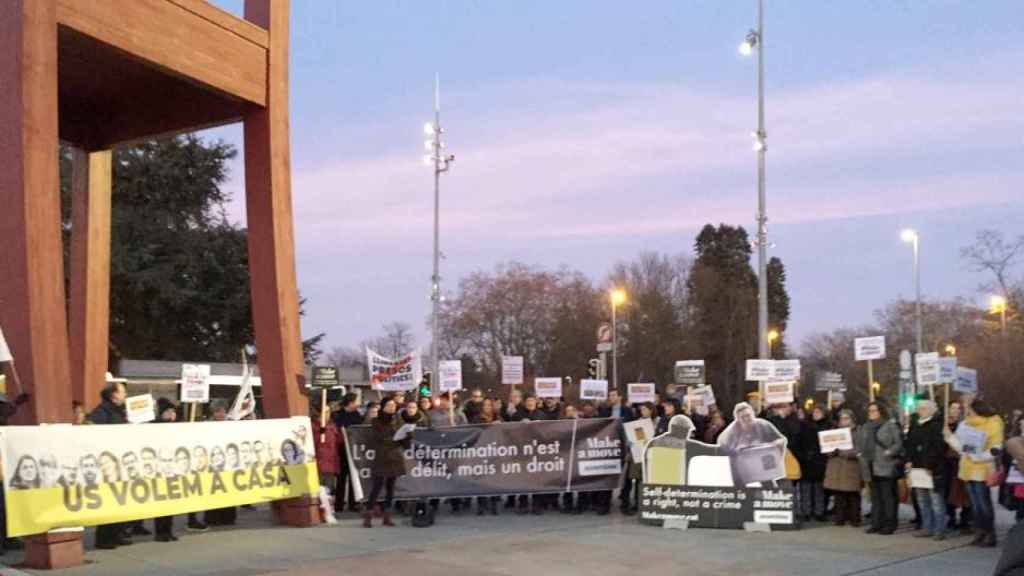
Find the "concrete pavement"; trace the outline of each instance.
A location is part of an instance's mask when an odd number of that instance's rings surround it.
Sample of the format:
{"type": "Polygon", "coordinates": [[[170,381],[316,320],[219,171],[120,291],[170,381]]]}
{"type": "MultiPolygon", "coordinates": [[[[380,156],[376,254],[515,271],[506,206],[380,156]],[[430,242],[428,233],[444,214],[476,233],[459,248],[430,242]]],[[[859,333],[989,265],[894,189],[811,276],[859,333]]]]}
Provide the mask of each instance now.
{"type": "MultiPolygon", "coordinates": [[[[195,534],[182,532],[184,517],[176,519],[181,541],[161,544],[138,536],[134,545],[111,551],[87,550],[85,566],[54,572],[19,570],[20,555],[10,552],[2,560],[15,568],[0,565],[0,575],[55,574],[62,576],[94,576],[147,575],[160,576],[325,575],[332,574],[446,576],[465,574],[481,575],[582,576],[634,574],[639,570],[655,570],[663,574],[712,574],[716,576],[833,575],[837,576],[990,575],[1001,550],[969,548],[967,536],[940,542],[912,538],[906,531],[887,537],[864,534],[860,529],[813,524],[799,531],[767,533],[715,530],[670,530],[640,525],[634,517],[548,514],[537,517],[506,513],[497,517],[441,514],[435,527],[420,529],[409,527],[405,518],[398,518],[399,527],[363,529],[355,516],[346,514],[338,525],[301,529],[273,526],[267,505],[239,513],[239,526],[195,534]]],[[[999,517],[1003,532],[1012,520],[1004,514],[999,517]]],[[[91,546],[92,535],[89,529],[86,543],[91,546]]]]}

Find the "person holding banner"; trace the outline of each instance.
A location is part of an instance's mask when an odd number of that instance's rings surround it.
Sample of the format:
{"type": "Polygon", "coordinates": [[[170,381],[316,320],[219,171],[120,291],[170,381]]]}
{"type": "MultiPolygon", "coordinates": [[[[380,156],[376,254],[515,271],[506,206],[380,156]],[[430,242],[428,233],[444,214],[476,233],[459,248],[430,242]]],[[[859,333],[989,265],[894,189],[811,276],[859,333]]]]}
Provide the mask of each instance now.
{"type": "MultiPolygon", "coordinates": [[[[608,393],[606,404],[599,409],[598,416],[604,418],[616,418],[620,420],[620,435],[623,445],[627,445],[621,427],[621,423],[629,422],[635,419],[634,412],[623,401],[617,389],[610,389],[608,393]]],[[[620,509],[622,513],[629,514],[631,509],[630,504],[632,483],[626,467],[622,476],[622,482],[620,492],[620,509]]],[[[611,507],[611,492],[600,492],[598,498],[599,513],[611,507]]]]}
{"type": "Polygon", "coordinates": [[[378,416],[371,423],[373,437],[369,447],[376,451],[371,468],[371,488],[367,502],[367,507],[363,514],[363,527],[372,528],[372,518],[376,515],[382,518],[382,526],[393,526],[390,515],[390,509],[394,495],[395,483],[398,477],[405,475],[403,448],[411,441],[409,436],[396,441],[395,436],[402,422],[397,413],[397,401],[393,398],[386,398],[382,403],[378,416]],[[378,504],[378,499],[382,490],[386,493],[382,504],[378,504]]]}
{"type": "MultiPolygon", "coordinates": [[[[24,547],[20,540],[7,538],[7,530],[4,490],[1,482],[0,485],[0,556],[7,550],[20,550],[24,547]]],[[[13,404],[8,401],[6,395],[0,393],[0,426],[6,426],[9,418],[15,414],[20,406],[27,402],[29,398],[28,394],[23,393],[19,395],[13,404]]]]}
{"type": "MultiPolygon", "coordinates": [[[[101,392],[101,403],[89,414],[87,421],[97,425],[114,424],[128,424],[124,403],[126,396],[126,390],[123,382],[108,382],[101,392]]],[[[120,546],[133,544],[130,538],[125,532],[126,525],[120,524],[97,525],[95,540],[95,548],[100,549],[114,549],[120,546]]]]}
{"type": "Polygon", "coordinates": [[[943,436],[943,425],[935,402],[924,399],[917,402],[917,418],[912,421],[904,445],[908,461],[907,466],[910,472],[911,483],[920,511],[921,521],[921,530],[916,533],[916,537],[930,537],[938,541],[945,540],[947,527],[945,492],[945,484],[949,481],[945,474],[945,453],[946,443],[943,436]]]}
{"type": "Polygon", "coordinates": [[[961,454],[959,469],[959,478],[965,482],[975,524],[976,532],[972,545],[984,547],[995,547],[997,543],[994,523],[995,519],[990,484],[996,472],[995,460],[992,451],[1002,447],[1004,440],[1004,428],[1002,419],[997,415],[993,407],[983,400],[975,399],[967,405],[966,418],[960,425],[955,436],[947,433],[947,439],[961,454]],[[968,447],[960,438],[976,437],[982,440],[977,446],[968,447]]]}
{"type": "Polygon", "coordinates": [[[862,518],[861,511],[861,490],[863,486],[861,468],[858,459],[857,425],[853,410],[843,409],[837,417],[838,427],[849,429],[853,443],[853,448],[836,450],[829,454],[825,474],[824,487],[833,493],[834,505],[834,514],[833,523],[838,526],[848,524],[853,527],[860,527],[862,518]]]}
{"type": "MultiPolygon", "coordinates": [[[[359,400],[356,394],[351,392],[344,395],[341,400],[341,410],[333,414],[333,418],[336,428],[342,432],[350,426],[360,425],[364,423],[363,415],[359,411],[359,400]]],[[[341,463],[337,485],[338,489],[335,493],[335,512],[340,513],[345,512],[347,488],[351,479],[349,472],[348,459],[345,442],[340,442],[338,447],[339,461],[341,463]]],[[[348,498],[348,510],[352,512],[358,512],[358,504],[354,498],[348,498]]],[[[429,398],[423,397],[427,399],[429,405],[429,398]]]]}

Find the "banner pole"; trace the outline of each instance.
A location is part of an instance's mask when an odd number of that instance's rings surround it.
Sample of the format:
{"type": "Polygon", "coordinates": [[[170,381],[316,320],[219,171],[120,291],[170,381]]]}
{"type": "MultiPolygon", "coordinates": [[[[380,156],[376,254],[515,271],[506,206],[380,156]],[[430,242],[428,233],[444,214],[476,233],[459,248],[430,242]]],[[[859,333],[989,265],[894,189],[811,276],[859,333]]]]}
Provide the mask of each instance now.
{"type": "Polygon", "coordinates": [[[831,389],[827,391],[827,412],[831,412],[832,410],[832,391],[831,389]]]}
{"type": "Polygon", "coordinates": [[[950,390],[951,384],[947,383],[944,387],[944,403],[942,408],[942,412],[944,417],[948,417],[947,413],[950,401],[950,390]]]}
{"type": "Polygon", "coordinates": [[[326,388],[321,388],[321,404],[320,424],[321,426],[320,439],[321,445],[325,440],[325,433],[327,410],[327,392],[326,388]]]}
{"type": "Polygon", "coordinates": [[[869,359],[868,362],[868,376],[869,398],[870,402],[874,402],[875,400],[874,382],[873,371],[873,360],[869,359]]]}
{"type": "Polygon", "coordinates": [[[454,420],[454,413],[455,395],[455,391],[449,391],[449,415],[450,425],[453,426],[455,425],[454,420]]]}
{"type": "Polygon", "coordinates": [[[189,405],[189,419],[190,423],[195,421],[196,406],[196,402],[190,402],[189,405]]]}

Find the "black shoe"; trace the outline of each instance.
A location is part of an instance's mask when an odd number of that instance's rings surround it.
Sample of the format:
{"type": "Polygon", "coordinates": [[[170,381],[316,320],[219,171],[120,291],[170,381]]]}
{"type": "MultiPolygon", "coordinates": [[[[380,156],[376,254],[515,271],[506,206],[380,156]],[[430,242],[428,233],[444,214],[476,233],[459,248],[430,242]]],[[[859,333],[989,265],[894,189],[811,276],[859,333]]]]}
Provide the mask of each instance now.
{"type": "Polygon", "coordinates": [[[628,507],[624,507],[620,509],[621,513],[626,516],[631,516],[636,514],[636,509],[634,508],[628,507]]]}
{"type": "Polygon", "coordinates": [[[122,535],[118,535],[115,541],[118,546],[127,546],[133,543],[130,537],[122,535]]]}
{"type": "Polygon", "coordinates": [[[172,534],[157,534],[154,539],[155,541],[160,542],[174,542],[178,541],[178,537],[172,534]]]}
{"type": "Polygon", "coordinates": [[[2,546],[0,546],[0,551],[5,550],[23,550],[24,546],[23,542],[19,539],[15,538],[10,538],[3,541],[2,546]]]}
{"type": "Polygon", "coordinates": [[[877,528],[873,526],[869,527],[865,530],[866,535],[867,534],[874,534],[880,532],[879,528],[877,528]]]}
{"type": "Polygon", "coordinates": [[[891,528],[886,528],[878,531],[877,534],[882,535],[891,535],[895,533],[895,530],[891,528]]]}
{"type": "Polygon", "coordinates": [[[94,548],[102,550],[112,550],[117,548],[118,544],[115,542],[96,542],[94,548]]]}
{"type": "Polygon", "coordinates": [[[819,515],[814,518],[819,522],[827,522],[828,519],[826,515],[819,515]]]}
{"type": "Polygon", "coordinates": [[[146,529],[144,525],[140,523],[133,525],[130,531],[131,535],[146,536],[152,535],[152,532],[150,530],[146,529]]]}
{"type": "Polygon", "coordinates": [[[186,525],[186,530],[193,532],[204,532],[209,530],[208,526],[196,518],[190,518],[186,525]]]}
{"type": "Polygon", "coordinates": [[[484,516],[486,512],[486,509],[482,506],[478,506],[477,509],[477,516],[484,516]]]}
{"type": "Polygon", "coordinates": [[[604,516],[609,514],[610,510],[611,509],[607,508],[601,507],[603,508],[598,509],[596,513],[600,516],[604,516]]]}
{"type": "Polygon", "coordinates": [[[561,513],[564,514],[571,514],[575,511],[572,507],[566,506],[561,509],[561,513]]]}

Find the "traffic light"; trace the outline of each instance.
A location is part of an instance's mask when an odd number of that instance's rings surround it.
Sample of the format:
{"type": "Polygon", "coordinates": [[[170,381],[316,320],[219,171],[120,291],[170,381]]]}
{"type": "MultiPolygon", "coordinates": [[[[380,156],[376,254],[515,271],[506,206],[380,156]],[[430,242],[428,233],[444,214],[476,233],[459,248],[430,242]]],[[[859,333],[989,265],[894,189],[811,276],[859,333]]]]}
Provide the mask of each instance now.
{"type": "Polygon", "coordinates": [[[589,359],[588,368],[588,374],[591,379],[597,379],[598,377],[600,362],[600,360],[596,358],[589,359]]]}
{"type": "Polygon", "coordinates": [[[909,394],[905,396],[903,404],[905,412],[910,413],[914,411],[916,406],[916,399],[914,395],[909,394]]]}
{"type": "Polygon", "coordinates": [[[432,382],[432,375],[431,371],[424,371],[422,376],[422,380],[419,389],[419,396],[430,396],[432,391],[431,380],[432,382]]]}

